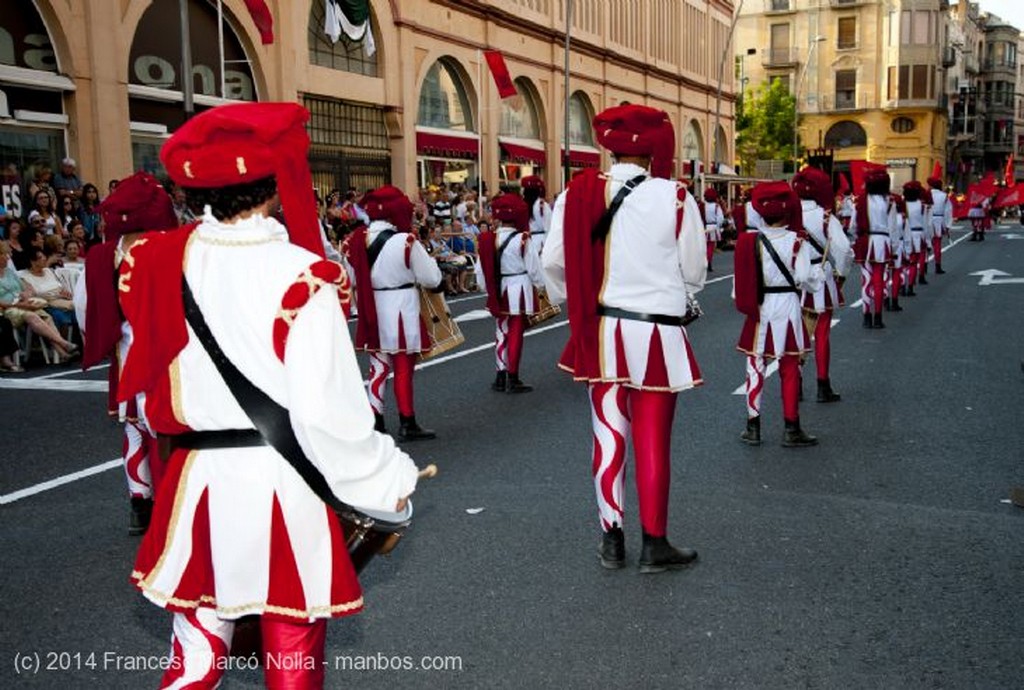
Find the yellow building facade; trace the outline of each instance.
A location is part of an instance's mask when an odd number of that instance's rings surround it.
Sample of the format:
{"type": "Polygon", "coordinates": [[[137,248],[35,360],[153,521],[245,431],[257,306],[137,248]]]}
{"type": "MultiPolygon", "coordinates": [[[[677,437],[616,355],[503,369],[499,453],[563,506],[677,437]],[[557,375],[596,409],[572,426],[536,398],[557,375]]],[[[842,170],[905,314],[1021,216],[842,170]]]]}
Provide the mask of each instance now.
{"type": "Polygon", "coordinates": [[[851,160],[865,160],[887,164],[896,185],[912,179],[926,180],[936,162],[946,165],[947,107],[945,70],[948,60],[947,0],[755,0],[744,5],[736,28],[735,47],[745,75],[753,86],[778,77],[788,84],[797,101],[800,148],[830,150],[834,158],[834,171],[847,171],[851,160]]]}
{"type": "MultiPolygon", "coordinates": [[[[531,172],[544,176],[553,190],[561,187],[564,159],[574,168],[608,164],[592,139],[589,122],[597,111],[626,101],[665,109],[675,125],[680,172],[685,161],[732,160],[734,84],[727,41],[734,4],[720,0],[576,0],[572,2],[568,157],[564,155],[565,110],[564,45],[569,0],[370,0],[370,22],[375,52],[345,38],[333,43],[324,31],[325,0],[267,0],[274,19],[275,42],[264,46],[242,0],[187,0],[189,48],[195,111],[238,100],[296,100],[311,109],[311,162],[320,191],[350,185],[365,189],[391,180],[410,192],[438,177],[471,183],[480,175],[491,190],[531,172]],[[482,55],[484,49],[502,52],[519,95],[501,101],[482,55]]],[[[0,164],[14,162],[27,179],[42,160],[54,165],[66,154],[78,159],[81,179],[101,184],[143,167],[159,172],[158,147],[186,118],[182,71],[180,4],[178,0],[7,0],[0,16],[0,164]]]]}

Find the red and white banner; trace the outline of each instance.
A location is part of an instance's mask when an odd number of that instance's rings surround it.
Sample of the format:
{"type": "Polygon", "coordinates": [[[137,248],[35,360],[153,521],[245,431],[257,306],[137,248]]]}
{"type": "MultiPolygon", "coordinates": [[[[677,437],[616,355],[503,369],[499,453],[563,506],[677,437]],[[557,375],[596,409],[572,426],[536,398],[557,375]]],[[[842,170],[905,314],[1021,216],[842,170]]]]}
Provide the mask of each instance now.
{"type": "Polygon", "coordinates": [[[999,208],[1024,205],[1024,183],[1019,183],[1007,187],[998,191],[994,202],[993,203],[993,208],[999,208]]]}

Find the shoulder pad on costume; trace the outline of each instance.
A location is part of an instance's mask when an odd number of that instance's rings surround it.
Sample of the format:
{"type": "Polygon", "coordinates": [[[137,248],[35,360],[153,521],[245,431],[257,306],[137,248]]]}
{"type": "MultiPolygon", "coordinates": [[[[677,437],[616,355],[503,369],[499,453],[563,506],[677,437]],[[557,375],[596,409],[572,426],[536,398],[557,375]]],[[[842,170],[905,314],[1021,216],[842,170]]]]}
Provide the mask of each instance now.
{"type": "Polygon", "coordinates": [[[340,304],[347,318],[351,296],[351,288],[347,273],[340,264],[327,260],[321,260],[312,264],[300,274],[284,293],[278,313],[273,325],[273,344],[275,353],[280,361],[284,362],[287,340],[292,324],[300,311],[322,287],[331,283],[335,286],[340,304]]]}

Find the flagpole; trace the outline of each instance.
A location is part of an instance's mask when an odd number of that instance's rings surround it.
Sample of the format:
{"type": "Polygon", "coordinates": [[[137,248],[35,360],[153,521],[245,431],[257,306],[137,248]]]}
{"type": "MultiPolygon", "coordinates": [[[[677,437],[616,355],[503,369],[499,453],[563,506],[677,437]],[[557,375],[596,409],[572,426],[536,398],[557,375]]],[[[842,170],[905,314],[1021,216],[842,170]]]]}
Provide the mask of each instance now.
{"type": "Polygon", "coordinates": [[[218,44],[220,72],[220,97],[225,99],[226,95],[225,64],[225,59],[224,36],[223,23],[224,19],[223,12],[223,0],[218,0],[217,5],[218,27],[218,44]]]}
{"type": "Polygon", "coordinates": [[[483,51],[478,49],[478,87],[477,92],[478,100],[477,117],[478,151],[478,196],[477,203],[481,213],[483,212],[483,182],[482,178],[483,170],[482,145],[483,131],[483,94],[484,86],[482,65],[483,59],[483,51]]]}
{"type": "Polygon", "coordinates": [[[194,112],[192,73],[192,59],[190,47],[190,38],[188,8],[188,0],[179,0],[180,19],[181,23],[180,31],[181,45],[181,83],[183,99],[183,107],[186,119],[190,118],[194,112]]]}
{"type": "Polygon", "coordinates": [[[566,9],[566,21],[564,67],[565,78],[564,83],[564,147],[563,170],[563,190],[568,184],[571,172],[570,153],[570,63],[571,29],[573,0],[567,0],[566,9]]]}

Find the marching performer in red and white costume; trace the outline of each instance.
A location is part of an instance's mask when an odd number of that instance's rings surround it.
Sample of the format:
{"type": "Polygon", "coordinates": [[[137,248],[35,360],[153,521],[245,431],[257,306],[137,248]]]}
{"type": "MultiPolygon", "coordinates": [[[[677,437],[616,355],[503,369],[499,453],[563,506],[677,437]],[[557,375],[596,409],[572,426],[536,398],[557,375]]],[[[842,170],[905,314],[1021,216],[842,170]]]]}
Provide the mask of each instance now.
{"type": "Polygon", "coordinates": [[[535,244],[538,255],[541,254],[551,222],[552,210],[546,199],[546,187],[543,179],[535,175],[523,177],[520,181],[524,200],[529,210],[529,229],[531,242],[535,244]]]}
{"type": "Polygon", "coordinates": [[[136,536],[145,533],[151,518],[154,489],[161,475],[161,463],[154,436],[142,415],[143,398],[118,403],[118,376],[131,344],[131,329],[119,312],[117,298],[117,271],[128,250],[146,231],[172,229],[178,224],[171,199],[157,179],[148,173],[140,172],[119,182],[116,188],[97,208],[104,222],[105,242],[92,248],[87,256],[84,273],[75,285],[74,304],[85,342],[82,364],[84,370],[109,360],[108,414],[124,424],[122,451],[130,501],[129,535],[136,536]]]}
{"type": "Polygon", "coordinates": [[[909,267],[908,279],[903,291],[906,296],[915,296],[915,286],[918,282],[926,284],[923,270],[927,257],[927,244],[932,232],[930,217],[931,210],[926,201],[927,197],[926,191],[919,181],[913,180],[904,184],[903,189],[907,215],[909,267]]]}
{"type": "Polygon", "coordinates": [[[883,168],[866,172],[865,178],[866,194],[857,200],[855,214],[850,226],[856,238],[854,246],[856,262],[862,265],[862,291],[864,328],[884,328],[881,313],[884,301],[886,271],[892,260],[891,236],[897,233],[897,217],[895,205],[889,197],[890,179],[888,174],[883,168]]]}
{"type": "Polygon", "coordinates": [[[607,174],[591,169],[577,176],[556,202],[553,221],[543,257],[549,296],[556,302],[567,300],[571,336],[558,365],[588,386],[594,442],[592,468],[602,532],[600,560],[605,568],[621,568],[625,563],[623,482],[627,439],[632,435],[643,544],[639,563],[641,572],[655,572],[687,566],[698,558],[695,550],[674,548],[667,540],[671,429],[678,392],[702,384],[702,377],[683,326],[691,298],[704,287],[706,264],[703,223],[696,200],[671,176],[675,133],[665,112],[641,105],[622,105],[605,110],[593,120],[597,141],[614,155],[614,162],[607,174]]]}
{"type": "Polygon", "coordinates": [[[932,229],[931,238],[932,252],[936,267],[935,274],[941,274],[946,273],[942,268],[942,239],[948,235],[952,222],[953,207],[948,195],[942,188],[942,178],[933,176],[927,179],[927,183],[930,188],[931,204],[931,225],[932,229]]]}
{"type": "Polygon", "coordinates": [[[416,466],[387,436],[377,432],[345,321],[350,288],[340,264],[324,261],[307,158],[307,111],[295,103],[257,103],[213,108],[190,119],[164,145],[160,157],[169,175],[205,210],[197,226],[139,239],[121,266],[120,304],[133,330],[133,342],[121,376],[120,398],[155,390],[146,399],[146,416],[153,430],[166,436],[173,450],[154,505],[153,520],[139,550],[132,579],[148,600],[175,613],[172,655],[162,688],[214,688],[223,674],[236,618],[259,614],[264,653],[293,663],[264,663],[268,687],[321,688],[324,678],[323,654],[326,619],[355,613],[363,608],[362,595],[337,518],[325,500],[385,511],[401,510],[417,482],[416,466]],[[273,218],[278,196],[289,225],[288,230],[273,218]]]}
{"type": "Polygon", "coordinates": [[[817,168],[807,167],[796,174],[792,181],[793,189],[801,199],[802,223],[811,254],[811,263],[822,268],[825,278],[817,290],[803,290],[802,305],[805,313],[812,315],[816,325],[813,332],[817,379],[817,401],[827,403],[840,401],[840,395],[832,390],[830,376],[830,336],[833,311],[844,305],[841,282],[848,274],[853,262],[853,250],[840,221],[830,209],[834,199],[831,181],[828,174],[817,168]]]}
{"type": "Polygon", "coordinates": [[[487,309],[496,320],[496,378],[491,388],[497,392],[523,393],[531,391],[532,387],[521,380],[519,374],[527,317],[538,310],[537,290],[545,285],[539,254],[528,230],[528,210],[524,199],[516,194],[502,194],[491,201],[492,218],[501,225],[495,229],[481,233],[479,237],[479,258],[475,270],[478,284],[484,286],[487,293],[487,309]]]}
{"type": "Polygon", "coordinates": [[[884,307],[885,311],[899,312],[903,310],[899,303],[899,297],[903,289],[904,281],[904,273],[909,255],[907,250],[908,246],[907,240],[909,234],[905,202],[902,196],[897,193],[892,193],[890,197],[896,213],[896,224],[890,235],[891,262],[889,266],[889,279],[886,284],[884,307]]]}
{"type": "Polygon", "coordinates": [[[713,256],[718,243],[722,238],[722,231],[725,221],[724,213],[721,206],[718,202],[718,192],[710,187],[704,190],[704,200],[702,209],[705,227],[707,259],[707,271],[713,271],[713,256]]]}
{"type": "Polygon", "coordinates": [[[825,278],[820,264],[812,263],[812,246],[802,238],[802,204],[795,192],[784,181],[758,184],[753,191],[753,204],[766,223],[760,232],[741,235],[736,246],[734,285],[736,308],[747,317],[736,348],[747,356],[746,394],[747,422],[740,439],[751,445],[761,445],[760,407],[767,360],[778,360],[781,384],[785,427],[782,444],[785,448],[817,445],[817,438],[803,431],[799,417],[800,359],[809,350],[810,340],[801,313],[800,292],[814,293],[822,288],[825,278]]]}
{"type": "Polygon", "coordinates": [[[359,228],[347,237],[343,249],[355,277],[358,312],[356,348],[370,353],[369,398],[375,417],[377,431],[385,432],[383,398],[389,373],[394,369],[394,390],[400,417],[399,440],[434,439],[436,434],[420,427],[416,420],[413,391],[413,377],[417,356],[431,349],[430,337],[420,314],[420,303],[417,285],[430,289],[438,288],[443,278],[439,266],[429,255],[412,231],[413,204],[399,188],[388,185],[365,194],[361,204],[371,221],[369,228],[359,228]]]}

